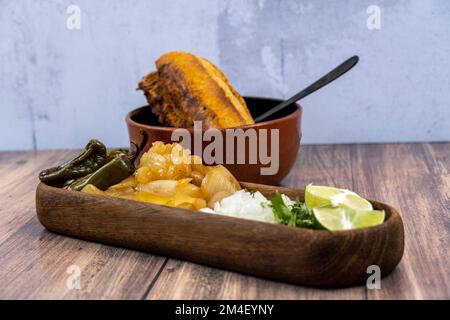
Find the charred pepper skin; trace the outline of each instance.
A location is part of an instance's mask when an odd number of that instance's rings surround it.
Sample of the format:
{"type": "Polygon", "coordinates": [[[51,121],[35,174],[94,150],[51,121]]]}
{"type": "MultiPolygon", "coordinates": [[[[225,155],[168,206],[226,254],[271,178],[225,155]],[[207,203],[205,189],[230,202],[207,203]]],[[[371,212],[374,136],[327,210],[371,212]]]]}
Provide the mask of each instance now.
{"type": "Polygon", "coordinates": [[[91,184],[95,186],[101,190],[105,190],[112,185],[116,184],[123,180],[129,176],[133,173],[135,169],[133,164],[130,160],[126,153],[117,152],[110,162],[108,162],[100,168],[94,172],[84,177],[82,177],[76,180],[68,186],[66,186],[67,189],[79,191],[83,189],[86,185],[91,184]]]}
{"type": "Polygon", "coordinates": [[[134,162],[136,155],[136,153],[134,153],[128,150],[129,149],[123,149],[119,148],[117,149],[113,149],[108,152],[107,157],[107,161],[105,162],[108,162],[112,160],[116,157],[122,154],[124,154],[127,156],[130,161],[134,162]]]}
{"type": "Polygon", "coordinates": [[[41,171],[38,178],[43,182],[50,185],[60,186],[64,185],[66,181],[83,177],[94,172],[101,167],[107,162],[107,150],[104,144],[98,140],[92,138],[86,146],[84,151],[79,155],[73,159],[59,166],[41,171]]]}

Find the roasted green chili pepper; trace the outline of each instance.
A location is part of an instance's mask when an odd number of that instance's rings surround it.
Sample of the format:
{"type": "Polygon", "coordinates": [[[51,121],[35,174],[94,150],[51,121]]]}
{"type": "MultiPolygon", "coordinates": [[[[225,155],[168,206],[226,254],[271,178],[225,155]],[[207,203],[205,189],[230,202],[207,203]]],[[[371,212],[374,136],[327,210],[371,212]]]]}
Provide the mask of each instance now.
{"type": "Polygon", "coordinates": [[[78,179],[72,179],[65,181],[62,186],[62,188],[68,187],[68,186],[77,180],[78,179]]]}
{"type": "Polygon", "coordinates": [[[78,156],[64,164],[60,165],[60,166],[44,170],[39,175],[39,179],[47,184],[61,186],[69,180],[80,178],[92,173],[104,165],[107,161],[107,150],[104,144],[93,138],[86,146],[84,151],[78,156]]]}
{"type": "Polygon", "coordinates": [[[101,190],[105,190],[112,185],[118,183],[129,176],[133,173],[135,168],[133,164],[128,157],[126,153],[117,153],[115,157],[110,161],[94,172],[84,177],[78,179],[71,183],[67,188],[71,190],[81,190],[88,184],[92,184],[101,190]]]}
{"type": "Polygon", "coordinates": [[[113,149],[108,152],[107,157],[107,162],[111,161],[112,160],[116,157],[122,154],[126,155],[131,162],[133,162],[136,154],[132,153],[126,149],[122,149],[118,148],[120,149],[113,149]]]}

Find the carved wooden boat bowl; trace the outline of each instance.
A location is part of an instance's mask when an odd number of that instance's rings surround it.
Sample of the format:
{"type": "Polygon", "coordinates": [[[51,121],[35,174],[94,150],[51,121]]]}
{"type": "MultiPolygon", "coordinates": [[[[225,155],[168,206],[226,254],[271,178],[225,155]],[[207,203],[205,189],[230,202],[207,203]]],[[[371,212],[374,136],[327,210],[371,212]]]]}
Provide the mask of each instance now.
{"type": "MultiPolygon", "coordinates": [[[[176,258],[274,280],[300,285],[327,287],[339,287],[356,285],[365,283],[368,277],[367,268],[372,265],[380,266],[381,276],[389,274],[400,262],[404,249],[404,230],[401,218],[397,211],[389,205],[374,201],[370,201],[376,209],[385,209],[387,218],[384,223],[374,227],[335,232],[298,228],[175,208],[100,195],[96,195],[56,188],[40,183],[36,192],[36,208],[39,221],[50,231],[69,236],[176,258]]],[[[279,191],[291,197],[298,197],[303,200],[304,192],[300,190],[247,183],[241,183],[243,187],[249,190],[258,190],[268,197],[279,191]]]]}

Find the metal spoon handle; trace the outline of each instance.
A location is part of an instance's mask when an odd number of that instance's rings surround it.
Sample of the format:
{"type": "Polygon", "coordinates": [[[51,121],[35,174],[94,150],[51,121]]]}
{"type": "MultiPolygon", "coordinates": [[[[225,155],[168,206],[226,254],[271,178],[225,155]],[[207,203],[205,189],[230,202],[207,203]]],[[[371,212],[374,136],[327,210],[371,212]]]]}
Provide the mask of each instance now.
{"type": "Polygon", "coordinates": [[[358,62],[359,58],[358,56],[353,56],[319,79],[315,82],[310,85],[290,98],[264,113],[255,119],[255,122],[259,122],[267,118],[277,112],[301,99],[305,97],[326,85],[338,78],[351,69],[358,62]]]}

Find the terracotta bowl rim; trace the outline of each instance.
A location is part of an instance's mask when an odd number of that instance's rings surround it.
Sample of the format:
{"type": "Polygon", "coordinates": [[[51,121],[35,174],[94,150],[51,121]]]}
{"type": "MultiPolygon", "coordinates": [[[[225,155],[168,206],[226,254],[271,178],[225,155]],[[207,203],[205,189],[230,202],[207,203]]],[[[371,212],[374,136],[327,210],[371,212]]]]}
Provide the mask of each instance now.
{"type": "MultiPolygon", "coordinates": [[[[243,126],[231,127],[224,129],[218,129],[222,131],[228,129],[239,129],[237,128],[245,129],[252,128],[265,127],[274,125],[299,118],[302,114],[303,109],[301,105],[295,102],[296,107],[297,107],[295,111],[285,116],[271,120],[243,126]]],[[[125,119],[128,126],[132,126],[141,128],[145,128],[150,130],[171,131],[180,128],[163,126],[150,125],[137,122],[131,118],[133,116],[144,108],[148,108],[148,105],[144,105],[133,110],[127,113],[125,119]]],[[[283,101],[283,100],[272,98],[258,97],[254,97],[246,96],[243,98],[259,99],[264,100],[283,101]]],[[[193,128],[188,128],[188,130],[193,130],[193,128]]]]}

